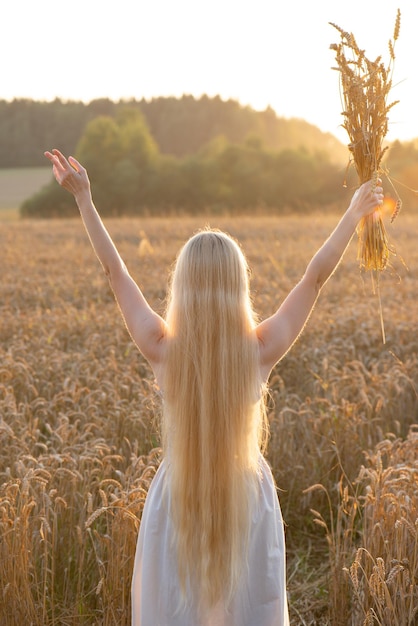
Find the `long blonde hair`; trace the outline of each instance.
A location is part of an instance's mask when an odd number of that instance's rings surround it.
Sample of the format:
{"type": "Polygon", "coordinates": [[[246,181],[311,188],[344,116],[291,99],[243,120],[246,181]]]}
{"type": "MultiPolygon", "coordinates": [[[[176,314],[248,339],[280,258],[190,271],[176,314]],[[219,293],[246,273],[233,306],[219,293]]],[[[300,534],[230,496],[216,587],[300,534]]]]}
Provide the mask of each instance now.
{"type": "Polygon", "coordinates": [[[220,231],[206,229],[193,236],[181,250],[173,272],[166,316],[168,332],[163,383],[164,399],[162,431],[170,491],[172,516],[179,575],[184,598],[187,589],[197,596],[200,609],[207,610],[220,601],[226,604],[230,601],[245,563],[245,554],[251,520],[250,505],[256,491],[260,451],[266,431],[259,353],[255,331],[255,317],[250,300],[248,266],[239,246],[232,238],[220,231]]]}

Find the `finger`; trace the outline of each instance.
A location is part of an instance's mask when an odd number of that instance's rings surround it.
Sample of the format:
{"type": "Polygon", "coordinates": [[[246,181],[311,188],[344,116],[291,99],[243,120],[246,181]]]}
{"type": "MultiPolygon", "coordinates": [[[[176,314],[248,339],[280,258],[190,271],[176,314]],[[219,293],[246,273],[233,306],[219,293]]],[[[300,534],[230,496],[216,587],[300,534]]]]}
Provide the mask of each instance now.
{"type": "Polygon", "coordinates": [[[52,153],[48,151],[45,151],[44,154],[56,169],[59,170],[64,171],[65,168],[64,168],[56,154],[57,150],[53,150],[52,153]]]}
{"type": "Polygon", "coordinates": [[[65,157],[61,151],[55,148],[51,152],[59,158],[61,158],[65,160],[65,157]]]}
{"type": "Polygon", "coordinates": [[[374,196],[378,205],[380,206],[383,205],[384,199],[383,193],[377,192],[375,192],[374,196]]]}
{"type": "Polygon", "coordinates": [[[55,158],[54,157],[49,151],[45,151],[44,154],[45,157],[53,163],[54,163],[55,158]]]}
{"type": "Polygon", "coordinates": [[[59,161],[57,157],[55,155],[48,151],[45,151],[44,154],[53,164],[59,163],[59,161]]]}
{"type": "Polygon", "coordinates": [[[65,168],[61,163],[56,155],[48,151],[47,151],[43,154],[49,159],[53,166],[54,175],[58,176],[65,172],[65,168]]]}
{"type": "Polygon", "coordinates": [[[84,172],[84,168],[74,157],[70,156],[69,156],[68,160],[71,166],[79,173],[81,173],[83,170],[84,172]]]}
{"type": "Polygon", "coordinates": [[[64,170],[65,169],[69,167],[69,164],[65,156],[57,149],[53,149],[52,152],[64,170]]]}

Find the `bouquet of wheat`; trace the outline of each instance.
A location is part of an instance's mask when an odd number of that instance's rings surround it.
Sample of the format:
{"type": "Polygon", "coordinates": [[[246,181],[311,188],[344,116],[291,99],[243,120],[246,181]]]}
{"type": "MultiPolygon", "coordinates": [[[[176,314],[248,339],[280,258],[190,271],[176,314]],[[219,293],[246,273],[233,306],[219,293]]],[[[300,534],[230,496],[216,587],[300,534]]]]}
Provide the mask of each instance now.
{"type": "MultiPolygon", "coordinates": [[[[359,185],[371,179],[376,186],[378,178],[383,174],[382,158],[387,149],[382,145],[388,129],[388,112],[399,101],[387,102],[392,83],[393,66],[395,58],[394,45],[399,36],[400,24],[400,10],[398,9],[394,28],[393,39],[389,41],[389,61],[386,66],[380,57],[371,62],[365,55],[365,51],[359,48],[353,34],[347,32],[333,23],[329,23],[340,32],[341,42],[330,46],[336,53],[337,68],[332,68],[339,71],[344,121],[342,127],[348,132],[350,157],[349,165],[353,163],[358,175],[359,185]]],[[[381,212],[377,207],[376,212],[362,219],[358,227],[358,257],[361,267],[366,270],[382,271],[387,265],[391,251],[381,212]]],[[[401,201],[398,195],[391,222],[396,217],[401,207],[401,201]]]]}

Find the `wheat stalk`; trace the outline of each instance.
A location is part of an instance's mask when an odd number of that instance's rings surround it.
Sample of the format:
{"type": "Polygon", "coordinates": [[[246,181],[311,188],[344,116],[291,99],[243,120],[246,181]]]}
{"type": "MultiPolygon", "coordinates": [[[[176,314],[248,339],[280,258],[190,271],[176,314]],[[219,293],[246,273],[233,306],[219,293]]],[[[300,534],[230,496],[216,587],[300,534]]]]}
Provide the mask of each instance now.
{"type": "MultiPolygon", "coordinates": [[[[387,149],[382,145],[388,130],[388,113],[398,101],[388,102],[388,98],[392,85],[392,76],[395,57],[394,46],[399,36],[400,24],[400,11],[398,8],[393,35],[393,39],[389,41],[389,60],[386,66],[382,61],[381,55],[373,62],[366,57],[364,50],[360,49],[353,34],[345,31],[334,23],[329,23],[340,32],[340,43],[330,45],[336,54],[337,67],[333,69],[340,71],[340,82],[344,121],[342,125],[349,137],[350,164],[354,163],[360,185],[369,180],[373,180],[372,191],[374,191],[378,178],[383,174],[382,159],[387,149]]],[[[376,206],[376,211],[361,220],[357,230],[358,236],[358,258],[361,268],[380,272],[387,266],[391,250],[380,210],[376,206]]],[[[392,219],[399,213],[401,203],[399,197],[392,219]]]]}

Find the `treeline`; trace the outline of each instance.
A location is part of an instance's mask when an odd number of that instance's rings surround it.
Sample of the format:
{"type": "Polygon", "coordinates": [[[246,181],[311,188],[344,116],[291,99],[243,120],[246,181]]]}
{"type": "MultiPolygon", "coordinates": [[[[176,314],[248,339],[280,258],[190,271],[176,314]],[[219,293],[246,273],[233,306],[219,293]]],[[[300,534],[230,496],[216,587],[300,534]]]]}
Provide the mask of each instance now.
{"type": "MultiPolygon", "coordinates": [[[[88,171],[95,200],[103,215],[141,214],[194,213],[207,211],[220,213],[269,212],[276,209],[298,211],[305,211],[313,206],[324,205],[334,202],[342,194],[342,172],[322,151],[312,155],[305,149],[275,151],[267,148],[257,135],[249,135],[243,143],[234,143],[220,135],[204,145],[193,155],[178,157],[161,153],[140,111],[134,108],[125,108],[118,111],[115,117],[99,116],[88,123],[75,152],[88,171]]],[[[76,214],[73,198],[53,181],[22,205],[20,213],[24,216],[64,216],[76,214]]]]}
{"type": "MultiPolygon", "coordinates": [[[[218,98],[159,98],[150,102],[136,101],[115,103],[107,99],[94,101],[87,105],[78,103],[15,101],[6,105],[15,112],[15,136],[22,132],[28,137],[25,156],[18,141],[10,142],[10,156],[27,165],[45,164],[43,150],[58,146],[64,153],[76,155],[88,170],[96,202],[104,215],[188,213],[206,212],[231,213],[287,211],[302,212],[339,203],[349,197],[343,188],[348,151],[338,140],[301,120],[285,120],[278,118],[272,110],[257,112],[234,101],[225,102],[218,98]]],[[[404,144],[395,141],[386,160],[389,174],[395,183],[405,204],[417,205],[416,194],[407,189],[418,187],[418,153],[416,142],[404,144]]],[[[72,197],[52,182],[21,206],[21,216],[63,216],[77,214],[72,197]]],[[[348,187],[356,184],[353,168],[348,175],[348,187]]]]}
{"type": "Polygon", "coordinates": [[[17,99],[10,102],[0,100],[0,168],[40,166],[44,164],[43,152],[52,147],[59,147],[66,153],[74,153],[88,123],[99,116],[108,116],[114,119],[127,107],[141,112],[151,134],[161,153],[181,157],[194,154],[203,146],[220,134],[233,143],[242,143],[250,134],[259,137],[267,149],[278,151],[287,149],[296,150],[302,146],[311,153],[318,151],[325,151],[333,162],[342,162],[345,158],[345,149],[332,134],[323,133],[316,127],[303,120],[279,118],[271,108],[260,112],[244,106],[233,100],[224,101],[219,97],[210,98],[205,95],[198,99],[186,95],[180,98],[164,97],[149,100],[135,100],[114,102],[108,99],[95,100],[87,104],[72,101],[64,102],[58,99],[48,102],[17,99]]]}

